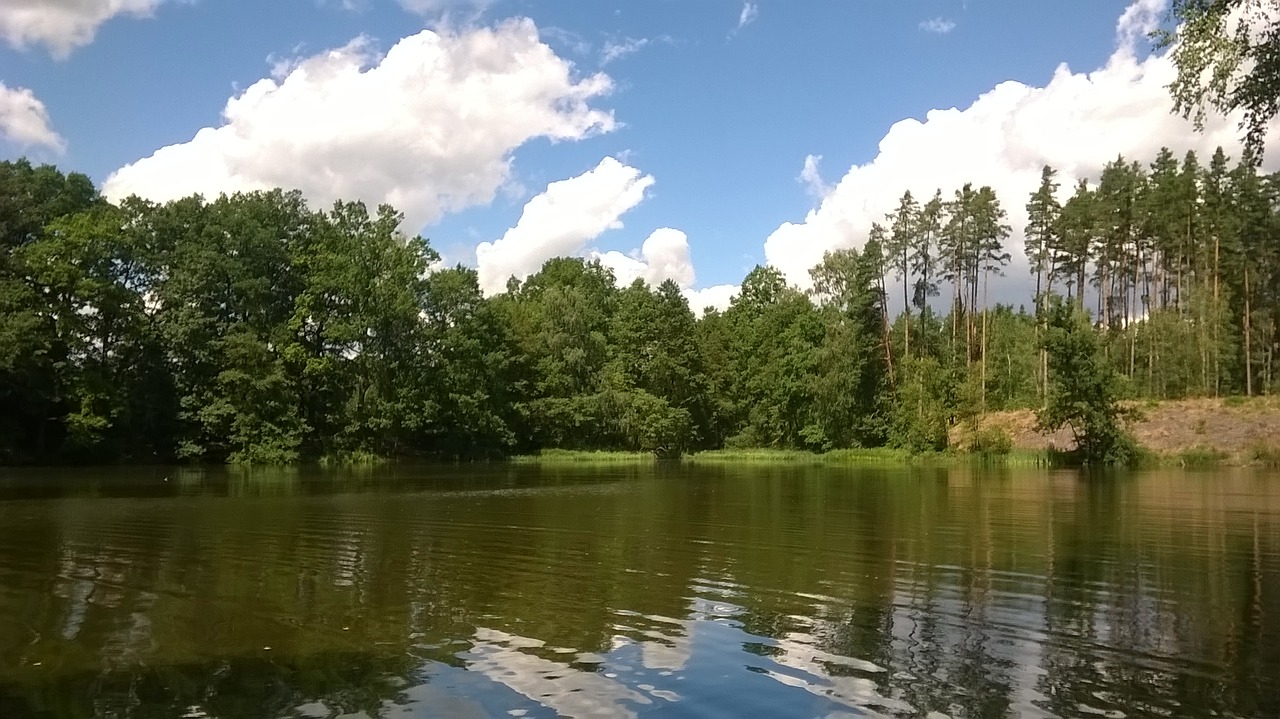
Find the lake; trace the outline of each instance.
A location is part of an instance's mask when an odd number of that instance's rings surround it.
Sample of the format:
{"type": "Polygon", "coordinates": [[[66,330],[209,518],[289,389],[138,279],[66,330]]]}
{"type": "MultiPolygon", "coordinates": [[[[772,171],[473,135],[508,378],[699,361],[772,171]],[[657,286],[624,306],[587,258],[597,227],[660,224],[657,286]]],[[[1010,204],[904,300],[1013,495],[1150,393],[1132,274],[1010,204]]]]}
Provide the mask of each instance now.
{"type": "Polygon", "coordinates": [[[467,466],[402,465],[358,471],[127,468],[0,471],[0,718],[491,717],[1280,717],[1280,475],[1234,470],[1096,476],[1033,470],[881,470],[787,466],[540,467],[495,464],[467,466]]]}

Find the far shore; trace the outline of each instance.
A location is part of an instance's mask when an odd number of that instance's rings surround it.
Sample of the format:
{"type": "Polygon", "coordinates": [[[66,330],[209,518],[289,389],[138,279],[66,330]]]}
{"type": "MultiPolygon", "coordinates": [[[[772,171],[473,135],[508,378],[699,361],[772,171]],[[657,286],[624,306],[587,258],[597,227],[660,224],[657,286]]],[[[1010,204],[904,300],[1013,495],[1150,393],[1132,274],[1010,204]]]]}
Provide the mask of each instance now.
{"type": "MultiPolygon", "coordinates": [[[[554,450],[511,458],[512,462],[542,464],[608,464],[677,461],[698,464],[756,463],[813,464],[879,467],[894,466],[951,466],[977,463],[1016,467],[1059,467],[1072,465],[1073,439],[1069,430],[1047,435],[1036,430],[1033,410],[990,412],[978,422],[982,431],[997,430],[1007,435],[1011,443],[1007,452],[968,452],[968,432],[958,426],[952,433],[952,448],[941,452],[914,453],[892,448],[843,449],[823,453],[788,449],[731,449],[689,452],[676,459],[662,458],[651,452],[554,450]]],[[[1203,468],[1223,466],[1280,467],[1280,397],[1197,399],[1132,404],[1143,416],[1128,428],[1145,452],[1140,465],[1203,468]]]]}

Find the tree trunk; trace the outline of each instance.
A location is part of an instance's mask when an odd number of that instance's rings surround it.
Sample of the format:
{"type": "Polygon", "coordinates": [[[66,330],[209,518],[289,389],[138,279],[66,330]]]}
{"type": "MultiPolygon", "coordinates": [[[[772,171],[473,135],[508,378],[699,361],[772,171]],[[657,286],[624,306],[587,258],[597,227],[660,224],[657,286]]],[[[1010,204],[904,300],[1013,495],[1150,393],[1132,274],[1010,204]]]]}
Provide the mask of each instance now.
{"type": "Polygon", "coordinates": [[[1213,358],[1214,376],[1213,391],[1214,397],[1218,397],[1220,393],[1221,376],[1220,367],[1220,333],[1221,317],[1219,287],[1220,271],[1219,259],[1220,239],[1217,233],[1215,233],[1214,250],[1214,294],[1213,311],[1214,315],[1213,338],[1214,345],[1213,350],[1213,358]]]}
{"type": "Polygon", "coordinates": [[[909,274],[909,262],[906,248],[904,249],[902,259],[903,280],[902,280],[904,304],[904,358],[910,361],[910,300],[908,296],[909,274]]]}
{"type": "MultiPolygon", "coordinates": [[[[1047,407],[1048,380],[1048,373],[1047,350],[1040,348],[1040,372],[1042,379],[1042,395],[1041,397],[1042,407],[1047,407]]],[[[1052,287],[1053,283],[1053,273],[1052,267],[1047,279],[1045,294],[1046,297],[1052,295],[1053,291],[1052,287]]],[[[1044,317],[1042,315],[1038,323],[1038,328],[1042,336],[1046,330],[1044,317]]]]}
{"type": "Polygon", "coordinates": [[[987,327],[988,323],[987,316],[988,312],[987,305],[989,271],[984,271],[983,278],[983,294],[982,301],[983,313],[982,317],[981,358],[981,411],[984,416],[986,411],[987,357],[987,327]]]}
{"type": "Polygon", "coordinates": [[[1244,269],[1244,316],[1243,320],[1246,375],[1246,396],[1253,396],[1252,375],[1251,338],[1250,298],[1249,275],[1248,265],[1244,269]]]}
{"type": "MultiPolygon", "coordinates": [[[[888,318],[888,314],[883,272],[881,272],[879,279],[883,333],[883,340],[885,351],[888,372],[891,388],[896,389],[896,384],[893,357],[891,347],[891,329],[888,318]]],[[[883,270],[883,265],[881,265],[881,270],[883,270]]]]}
{"type": "Polygon", "coordinates": [[[958,345],[958,325],[960,302],[960,289],[958,273],[953,279],[954,287],[954,292],[952,312],[952,339],[951,348],[952,358],[954,361],[954,354],[958,345]]]}
{"type": "Polygon", "coordinates": [[[1275,317],[1271,317],[1267,322],[1267,366],[1262,368],[1262,394],[1271,394],[1271,363],[1275,361],[1276,333],[1276,322],[1275,317]]]}
{"type": "Polygon", "coordinates": [[[1145,275],[1144,259],[1140,247],[1136,253],[1138,260],[1134,270],[1133,285],[1129,293],[1130,298],[1126,321],[1130,335],[1129,364],[1129,377],[1132,382],[1135,372],[1136,337],[1136,324],[1135,320],[1138,313],[1140,278],[1140,274],[1145,275]]]}

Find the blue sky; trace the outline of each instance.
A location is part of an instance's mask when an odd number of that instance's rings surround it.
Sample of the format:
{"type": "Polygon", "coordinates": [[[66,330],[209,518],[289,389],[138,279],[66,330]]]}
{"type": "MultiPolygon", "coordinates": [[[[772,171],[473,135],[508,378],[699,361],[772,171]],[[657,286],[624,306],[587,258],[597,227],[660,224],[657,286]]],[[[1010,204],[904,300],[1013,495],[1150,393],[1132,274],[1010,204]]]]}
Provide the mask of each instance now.
{"type": "MultiPolygon", "coordinates": [[[[1159,18],[1160,0],[1082,0],[1070,3],[979,0],[648,1],[272,0],[15,0],[0,11],[0,153],[26,156],[87,173],[110,194],[135,191],[167,200],[166,193],[230,191],[282,183],[297,184],[321,206],[335,195],[396,203],[451,262],[477,263],[476,244],[488,241],[495,272],[526,273],[551,251],[605,257],[622,276],[673,277],[691,289],[725,285],[716,302],[756,263],[774,263],[797,283],[822,250],[860,242],[867,226],[904,190],[949,193],[965,179],[997,187],[1015,225],[1039,165],[1052,160],[1064,170],[1064,186],[1121,152],[1145,160],[1162,144],[1199,148],[1234,139],[1230,122],[1212,122],[1207,136],[1197,136],[1159,102],[1168,65],[1137,38],[1159,18]],[[321,62],[335,48],[347,61],[345,74],[321,62]],[[247,93],[234,120],[223,114],[230,101],[247,93]],[[659,228],[675,229],[654,241],[651,253],[640,247],[659,228]],[[165,146],[179,146],[162,161],[146,159],[165,146]],[[819,172],[800,180],[807,161],[819,172]],[[385,61],[385,80],[371,81],[385,61]]],[[[1019,288],[1016,265],[1007,286],[1011,298],[1019,288]]]]}

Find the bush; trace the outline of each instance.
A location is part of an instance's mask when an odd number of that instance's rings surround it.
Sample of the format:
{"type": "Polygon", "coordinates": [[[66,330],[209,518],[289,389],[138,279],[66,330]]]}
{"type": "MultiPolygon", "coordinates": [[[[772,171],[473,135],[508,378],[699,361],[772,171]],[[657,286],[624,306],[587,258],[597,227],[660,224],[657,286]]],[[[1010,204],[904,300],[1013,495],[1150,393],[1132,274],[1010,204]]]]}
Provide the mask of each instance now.
{"type": "Polygon", "coordinates": [[[1267,467],[1280,467],[1280,448],[1277,448],[1264,445],[1256,445],[1251,452],[1251,458],[1254,463],[1260,465],[1267,467]]]}
{"type": "Polygon", "coordinates": [[[1051,382],[1046,405],[1036,413],[1038,430],[1052,432],[1071,425],[1077,437],[1077,453],[1084,464],[1131,464],[1140,453],[1138,446],[1125,429],[1125,423],[1138,419],[1138,409],[1121,405],[1118,376],[1105,358],[1098,336],[1084,311],[1054,295],[1045,313],[1046,329],[1040,344],[1047,353],[1051,382]]]}
{"type": "Polygon", "coordinates": [[[1012,449],[1014,443],[1007,431],[999,427],[990,427],[980,430],[973,435],[969,447],[970,451],[986,455],[1008,455],[1012,449]]]}
{"type": "Polygon", "coordinates": [[[1176,456],[1181,466],[1188,468],[1208,468],[1220,466],[1228,457],[1227,453],[1216,449],[1201,447],[1195,447],[1181,452],[1176,456]]]}

